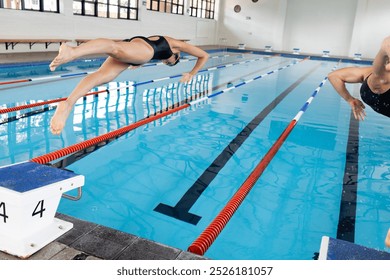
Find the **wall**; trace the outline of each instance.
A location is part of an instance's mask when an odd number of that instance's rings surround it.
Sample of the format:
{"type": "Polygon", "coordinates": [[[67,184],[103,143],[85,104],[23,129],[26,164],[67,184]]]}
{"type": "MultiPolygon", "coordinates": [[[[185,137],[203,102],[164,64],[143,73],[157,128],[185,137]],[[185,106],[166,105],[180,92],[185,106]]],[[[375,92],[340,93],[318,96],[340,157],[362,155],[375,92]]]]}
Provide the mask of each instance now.
{"type": "MultiPolygon", "coordinates": [[[[247,47],[263,49],[267,45],[271,45],[275,51],[290,51],[297,47],[307,53],[322,54],[322,50],[329,50],[334,56],[352,56],[356,53],[360,53],[367,58],[373,58],[376,53],[383,38],[390,35],[388,28],[390,24],[390,0],[382,0],[259,0],[256,4],[249,0],[220,0],[217,9],[217,20],[209,20],[149,11],[141,3],[139,21],[133,21],[77,16],[73,15],[71,0],[61,0],[61,14],[57,14],[0,9],[0,38],[53,38],[78,39],[104,37],[121,39],[137,35],[162,34],[184,39],[190,39],[191,44],[200,45],[211,45],[209,44],[236,46],[240,43],[245,43],[247,47]],[[235,13],[233,9],[238,3],[242,8],[241,13],[235,13]]],[[[17,45],[14,52],[29,50],[25,45],[17,45]]],[[[39,51],[45,50],[42,45],[35,45],[32,50],[39,51]]],[[[49,50],[58,50],[58,45],[50,45],[49,50]]],[[[0,53],[5,51],[4,44],[0,44],[0,53]]]]}
{"type": "Polygon", "coordinates": [[[357,0],[329,0],[325,1],[321,0],[288,0],[287,15],[285,22],[283,48],[285,50],[291,50],[296,47],[300,48],[302,52],[313,53],[322,53],[323,50],[328,50],[332,55],[341,56],[345,55],[349,52],[355,17],[357,4],[357,0]]]}
{"type": "MultiPolygon", "coordinates": [[[[183,39],[189,39],[192,44],[201,45],[207,45],[214,44],[215,33],[217,26],[217,21],[213,20],[195,18],[187,15],[176,15],[150,11],[146,10],[146,6],[141,3],[145,1],[140,1],[139,21],[120,20],[73,15],[72,0],[60,0],[61,14],[27,11],[22,11],[7,9],[0,9],[0,38],[3,39],[67,39],[71,40],[76,39],[108,38],[119,39],[127,38],[138,35],[147,35],[161,34],[183,39]]],[[[16,46],[14,51],[8,49],[7,53],[14,52],[20,52],[28,50],[28,46],[21,44],[16,46]]],[[[44,51],[45,47],[42,45],[33,45],[32,51],[44,51]]],[[[54,50],[58,49],[58,44],[50,45],[48,50],[54,50]]],[[[5,52],[5,48],[4,44],[0,44],[0,52],[5,52]]]]}
{"type": "Polygon", "coordinates": [[[383,38],[390,35],[388,28],[390,24],[390,1],[386,0],[286,0],[259,0],[256,4],[249,0],[226,0],[221,3],[220,19],[217,38],[226,38],[226,45],[236,46],[240,43],[245,43],[248,47],[257,48],[263,48],[267,45],[271,45],[274,50],[285,51],[290,51],[294,48],[300,48],[302,52],[320,54],[325,50],[331,51],[331,55],[340,56],[352,56],[356,53],[360,53],[367,58],[373,58],[376,53],[383,38]],[[236,4],[241,5],[241,12],[235,13],[233,9],[236,4]]]}
{"type": "Polygon", "coordinates": [[[390,34],[389,25],[390,27],[390,1],[386,0],[359,0],[357,10],[353,34],[351,42],[351,47],[348,54],[351,56],[356,52],[358,52],[373,58],[376,54],[379,48],[381,41],[390,34]]]}
{"type": "Polygon", "coordinates": [[[248,47],[257,48],[264,48],[265,45],[272,45],[275,50],[282,50],[282,40],[285,15],[286,15],[287,0],[261,0],[256,3],[250,1],[226,0],[221,2],[220,7],[219,28],[217,38],[222,44],[226,37],[226,44],[232,46],[236,46],[240,43],[245,43],[248,47]],[[234,12],[234,6],[238,4],[242,7],[239,13],[234,12]]]}

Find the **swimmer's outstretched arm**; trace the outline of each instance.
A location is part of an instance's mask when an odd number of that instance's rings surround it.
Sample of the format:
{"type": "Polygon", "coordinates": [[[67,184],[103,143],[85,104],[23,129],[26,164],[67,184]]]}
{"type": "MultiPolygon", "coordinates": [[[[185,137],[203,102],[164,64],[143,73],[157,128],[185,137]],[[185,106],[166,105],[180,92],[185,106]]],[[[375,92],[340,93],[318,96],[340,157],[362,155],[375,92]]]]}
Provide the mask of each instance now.
{"type": "Polygon", "coordinates": [[[187,73],[184,73],[180,81],[181,82],[185,83],[190,81],[198,72],[205,64],[208,60],[209,56],[208,53],[198,47],[192,45],[185,42],[167,37],[166,37],[170,42],[172,48],[178,50],[178,51],[187,53],[193,56],[197,57],[197,59],[196,63],[191,71],[187,73]]]}
{"type": "Polygon", "coordinates": [[[346,83],[362,83],[367,75],[372,71],[371,67],[349,67],[341,69],[329,73],[328,78],[330,82],[333,86],[337,92],[351,107],[353,111],[355,119],[360,120],[364,120],[366,115],[364,110],[365,106],[359,99],[353,97],[349,92],[346,87],[346,83]]]}

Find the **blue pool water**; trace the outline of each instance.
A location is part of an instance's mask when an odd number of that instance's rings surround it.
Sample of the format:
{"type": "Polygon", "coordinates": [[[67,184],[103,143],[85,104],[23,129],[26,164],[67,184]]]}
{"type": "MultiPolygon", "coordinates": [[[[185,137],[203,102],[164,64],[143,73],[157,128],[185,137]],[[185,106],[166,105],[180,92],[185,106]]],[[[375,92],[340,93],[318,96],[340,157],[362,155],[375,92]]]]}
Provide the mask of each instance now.
{"type": "MultiPolygon", "coordinates": [[[[82,199],[76,202],[62,199],[58,212],[117,229],[184,250],[197,238],[233,196],[324,78],[337,65],[337,61],[303,60],[291,57],[269,56],[247,53],[212,53],[206,68],[188,85],[178,84],[178,78],[164,79],[154,82],[150,80],[178,75],[192,68],[194,61],[182,62],[176,67],[153,65],[125,72],[112,83],[99,88],[111,88],[110,92],[79,100],[61,136],[52,136],[48,128],[53,109],[33,108],[19,112],[0,115],[0,166],[27,160],[97,136],[144,119],[180,102],[188,102],[209,96],[187,108],[142,126],[106,144],[77,156],[67,156],[63,163],[67,168],[86,177],[82,199]],[[171,214],[159,210],[161,205],[174,210],[171,214]],[[279,71],[270,72],[287,65],[291,66],[279,71]],[[256,80],[251,79],[267,73],[256,80]],[[241,61],[246,63],[229,65],[241,61]]],[[[384,250],[384,237],[390,225],[389,168],[387,141],[390,135],[388,119],[367,108],[367,120],[358,124],[350,119],[350,108],[337,94],[326,82],[235,214],[205,255],[212,259],[314,259],[319,250],[321,239],[324,235],[351,241],[368,247],[384,250]]],[[[66,96],[82,77],[74,77],[54,80],[0,86],[0,107],[8,107],[66,96]]],[[[350,91],[358,97],[359,85],[349,85],[350,91]]],[[[76,66],[62,71],[79,71],[76,66]]],[[[352,63],[341,63],[338,67],[350,66],[352,63]]]]}

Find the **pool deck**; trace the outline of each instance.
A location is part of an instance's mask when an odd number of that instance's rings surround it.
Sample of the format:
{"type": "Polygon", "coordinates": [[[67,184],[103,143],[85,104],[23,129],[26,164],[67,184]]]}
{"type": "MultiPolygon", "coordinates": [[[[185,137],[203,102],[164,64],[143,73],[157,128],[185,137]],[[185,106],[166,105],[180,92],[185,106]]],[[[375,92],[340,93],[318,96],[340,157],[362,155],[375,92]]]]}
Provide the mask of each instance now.
{"type": "MultiPolygon", "coordinates": [[[[27,260],[206,260],[207,258],[193,254],[189,252],[161,244],[119,231],[92,223],[73,218],[62,214],[56,214],[57,218],[73,223],[73,228],[69,231],[34,254],[30,256],[27,260]]],[[[0,251],[0,260],[20,260],[20,258],[0,251]]]]}

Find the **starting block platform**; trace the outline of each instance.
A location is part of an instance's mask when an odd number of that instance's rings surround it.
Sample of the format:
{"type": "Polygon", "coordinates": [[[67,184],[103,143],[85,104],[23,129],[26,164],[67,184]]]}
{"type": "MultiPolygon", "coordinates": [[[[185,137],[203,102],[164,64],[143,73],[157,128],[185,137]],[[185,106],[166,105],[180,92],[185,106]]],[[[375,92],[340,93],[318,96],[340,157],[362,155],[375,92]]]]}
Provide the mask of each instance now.
{"type": "Polygon", "coordinates": [[[390,253],[383,251],[381,251],[363,246],[349,242],[325,236],[322,238],[320,251],[318,260],[390,260],[390,253]]]}
{"type": "Polygon", "coordinates": [[[60,199],[64,193],[76,188],[81,188],[84,184],[84,176],[76,174],[72,171],[64,170],[32,162],[23,162],[21,163],[0,167],[0,251],[23,258],[27,258],[51,242],[71,229],[74,224],[55,218],[60,199]]]}

